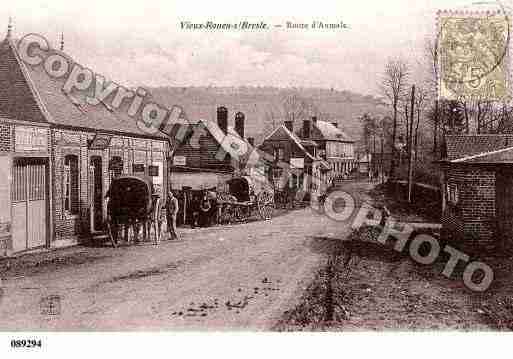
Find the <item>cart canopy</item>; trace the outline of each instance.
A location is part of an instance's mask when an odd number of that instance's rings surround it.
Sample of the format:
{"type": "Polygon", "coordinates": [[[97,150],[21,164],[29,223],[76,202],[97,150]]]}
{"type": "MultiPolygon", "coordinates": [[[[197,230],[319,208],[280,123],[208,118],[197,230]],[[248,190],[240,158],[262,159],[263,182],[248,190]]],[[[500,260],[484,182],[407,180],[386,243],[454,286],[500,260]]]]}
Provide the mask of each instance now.
{"type": "Polygon", "coordinates": [[[110,215],[114,217],[137,216],[149,214],[152,208],[152,203],[153,185],[150,178],[143,176],[123,175],[112,180],[111,184],[106,196],[109,200],[108,211],[110,215]]]}

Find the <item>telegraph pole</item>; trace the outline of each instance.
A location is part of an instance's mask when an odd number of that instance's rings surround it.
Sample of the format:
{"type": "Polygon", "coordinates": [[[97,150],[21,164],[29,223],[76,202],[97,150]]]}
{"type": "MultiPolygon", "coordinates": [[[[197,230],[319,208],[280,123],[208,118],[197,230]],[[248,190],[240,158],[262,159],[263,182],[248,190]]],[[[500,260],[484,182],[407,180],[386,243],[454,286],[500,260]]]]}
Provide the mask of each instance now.
{"type": "Polygon", "coordinates": [[[415,85],[412,85],[411,96],[411,106],[410,117],[411,119],[409,124],[410,128],[409,130],[410,134],[408,141],[409,153],[408,176],[408,203],[411,203],[412,199],[413,177],[413,135],[412,137],[413,126],[412,126],[414,118],[413,116],[414,112],[415,90],[415,85]]]}

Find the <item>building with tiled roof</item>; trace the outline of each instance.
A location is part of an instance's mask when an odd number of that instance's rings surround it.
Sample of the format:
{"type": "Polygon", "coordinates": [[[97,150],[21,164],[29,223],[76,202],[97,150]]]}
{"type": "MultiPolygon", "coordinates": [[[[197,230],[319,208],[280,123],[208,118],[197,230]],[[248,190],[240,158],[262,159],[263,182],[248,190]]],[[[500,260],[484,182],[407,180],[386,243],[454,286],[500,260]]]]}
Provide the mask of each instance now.
{"type": "Polygon", "coordinates": [[[454,135],[446,136],[440,163],[442,171],[442,231],[444,237],[463,242],[464,245],[494,247],[501,247],[511,244],[513,239],[513,135],[503,134],[484,134],[482,135],[454,135]]]}
{"type": "Polygon", "coordinates": [[[8,36],[0,45],[0,151],[3,155],[2,172],[11,174],[13,180],[2,188],[2,199],[7,203],[2,210],[0,222],[0,246],[6,254],[41,247],[55,247],[74,244],[83,239],[87,239],[104,230],[106,211],[105,195],[112,178],[120,174],[132,174],[151,175],[156,188],[165,193],[167,165],[168,139],[161,134],[142,130],[135,118],[128,115],[130,101],[122,101],[119,106],[112,106],[116,92],[96,104],[91,99],[95,98],[95,83],[85,90],[69,89],[65,85],[75,67],[82,67],[63,51],[64,43],[59,50],[49,48],[45,51],[32,46],[31,56],[41,55],[41,64],[29,64],[23,56],[23,42],[17,41],[8,36]],[[61,69],[66,70],[55,76],[61,69]]]}
{"type": "Polygon", "coordinates": [[[293,130],[291,121],[286,121],[283,125],[278,126],[267,135],[259,147],[260,150],[268,154],[273,161],[269,175],[275,187],[278,192],[285,192],[296,191],[300,193],[311,193],[317,198],[324,193],[329,184],[328,181],[328,174],[330,171],[330,167],[329,163],[317,155],[317,143],[312,140],[303,140],[296,135],[293,130]]]}
{"type": "Polygon", "coordinates": [[[330,122],[319,120],[315,117],[310,120],[304,120],[301,128],[297,129],[295,133],[304,141],[307,140],[314,141],[317,145],[317,153],[330,164],[331,170],[331,176],[334,178],[347,174],[357,167],[357,161],[355,157],[354,145],[355,141],[349,136],[339,127],[338,122],[330,122]]]}

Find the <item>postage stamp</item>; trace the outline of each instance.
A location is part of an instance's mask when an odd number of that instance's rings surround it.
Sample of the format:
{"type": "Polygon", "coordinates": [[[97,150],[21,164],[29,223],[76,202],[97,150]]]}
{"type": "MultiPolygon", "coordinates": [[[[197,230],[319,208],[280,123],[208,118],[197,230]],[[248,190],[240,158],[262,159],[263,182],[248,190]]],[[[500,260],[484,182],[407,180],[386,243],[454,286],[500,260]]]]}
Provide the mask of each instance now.
{"type": "Polygon", "coordinates": [[[511,97],[508,90],[509,80],[509,52],[510,30],[509,17],[501,11],[485,12],[466,12],[442,11],[438,14],[439,82],[439,97],[447,100],[478,99],[492,101],[502,101],[511,97]]]}

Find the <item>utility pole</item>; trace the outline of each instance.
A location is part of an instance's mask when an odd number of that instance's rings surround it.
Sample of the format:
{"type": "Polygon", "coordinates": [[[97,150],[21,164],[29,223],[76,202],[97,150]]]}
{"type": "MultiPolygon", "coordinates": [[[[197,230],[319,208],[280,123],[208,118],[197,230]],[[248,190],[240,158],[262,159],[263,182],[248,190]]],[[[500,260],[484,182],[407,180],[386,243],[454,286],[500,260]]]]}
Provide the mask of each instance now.
{"type": "Polygon", "coordinates": [[[414,111],[415,93],[415,85],[412,85],[411,96],[411,100],[410,121],[409,125],[411,126],[409,130],[410,134],[408,141],[409,158],[408,171],[408,203],[411,203],[412,199],[413,177],[413,136],[411,135],[413,130],[414,111]]]}
{"type": "Polygon", "coordinates": [[[384,130],[381,135],[381,148],[380,165],[381,183],[383,183],[385,182],[384,173],[384,163],[383,159],[384,153],[384,130]]]}

